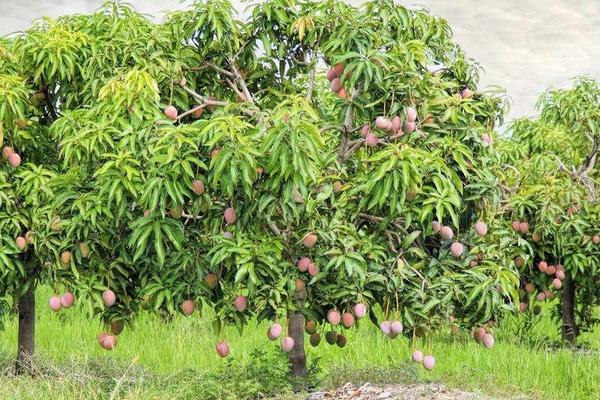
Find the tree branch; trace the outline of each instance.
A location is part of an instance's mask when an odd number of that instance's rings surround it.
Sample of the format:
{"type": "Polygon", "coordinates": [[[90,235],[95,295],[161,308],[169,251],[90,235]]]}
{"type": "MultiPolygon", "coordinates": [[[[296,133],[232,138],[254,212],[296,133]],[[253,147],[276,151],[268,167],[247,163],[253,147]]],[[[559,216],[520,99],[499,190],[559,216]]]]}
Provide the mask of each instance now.
{"type": "Polygon", "coordinates": [[[236,80],[240,85],[242,89],[244,95],[247,101],[254,105],[255,103],[252,96],[249,91],[245,81],[243,77],[241,75],[236,67],[233,59],[230,59],[229,63],[233,74],[236,80]]]}
{"type": "Polygon", "coordinates": [[[233,73],[222,68],[217,66],[216,64],[208,62],[204,62],[206,63],[202,63],[207,67],[208,67],[220,73],[221,74],[231,77],[235,77],[233,73]]]}
{"type": "Polygon", "coordinates": [[[270,229],[273,233],[274,235],[279,236],[283,238],[285,242],[289,242],[290,238],[290,231],[288,230],[281,231],[277,225],[274,221],[269,221],[268,225],[270,229]]]}
{"type": "Polygon", "coordinates": [[[306,97],[309,104],[312,100],[314,89],[315,80],[316,72],[316,63],[311,60],[310,61],[310,57],[307,52],[306,56],[307,60],[305,65],[309,65],[308,82],[307,95],[306,97]]]}
{"type": "Polygon", "coordinates": [[[320,128],[320,133],[322,133],[328,130],[337,130],[341,132],[343,132],[343,128],[342,128],[338,126],[329,125],[331,126],[327,126],[320,128]]]}
{"type": "Polygon", "coordinates": [[[393,253],[398,254],[398,252],[394,244],[393,239],[394,239],[393,236],[392,232],[388,231],[386,231],[386,235],[388,239],[388,246],[389,248],[393,253]]]}
{"type": "Polygon", "coordinates": [[[219,101],[210,99],[202,96],[191,89],[184,85],[180,85],[183,89],[194,97],[202,102],[201,104],[177,116],[178,121],[179,120],[193,113],[198,110],[202,109],[208,106],[226,106],[230,104],[229,102],[219,101]]]}
{"type": "Polygon", "coordinates": [[[203,102],[204,102],[206,98],[185,85],[180,83],[181,82],[174,82],[183,88],[184,90],[185,91],[193,97],[203,102]]]}
{"type": "Polygon", "coordinates": [[[256,39],[256,33],[254,33],[247,38],[247,39],[240,47],[236,52],[233,57],[233,60],[236,60],[237,58],[249,43],[256,39]]]}
{"type": "MultiPolygon", "coordinates": [[[[308,60],[306,60],[306,59],[303,61],[298,59],[299,58],[293,57],[292,56],[293,61],[297,63],[298,64],[307,66],[311,64],[312,63],[308,60]]],[[[305,52],[305,58],[306,58],[307,52],[306,54],[305,52]]]]}
{"type": "MultiPolygon", "coordinates": [[[[242,90],[246,86],[241,75],[234,66],[233,61],[230,61],[230,64],[234,72],[229,71],[211,62],[206,61],[201,63],[199,67],[192,67],[186,69],[193,71],[199,71],[208,68],[212,69],[221,74],[240,82],[242,86],[242,90]]],[[[253,103],[252,99],[247,89],[242,92],[230,79],[224,78],[228,84],[236,93],[240,98],[244,98],[249,102],[253,103]]]]}
{"type": "Polygon", "coordinates": [[[355,152],[365,143],[365,139],[364,138],[360,138],[353,141],[348,142],[346,146],[347,149],[340,160],[342,163],[349,159],[350,156],[355,152]]]}
{"type": "Polygon", "coordinates": [[[579,181],[588,191],[588,199],[591,203],[595,203],[597,200],[596,188],[595,181],[587,175],[593,168],[596,162],[598,150],[598,140],[596,134],[591,138],[592,142],[592,147],[583,164],[577,169],[573,166],[571,172],[568,169],[558,156],[555,157],[558,164],[559,170],[568,173],[573,181],[579,181]]]}
{"type": "Polygon", "coordinates": [[[355,87],[352,91],[350,98],[350,103],[346,112],[344,120],[343,130],[343,134],[338,152],[337,159],[340,164],[346,161],[345,155],[348,149],[349,136],[353,130],[354,106],[352,102],[359,92],[355,87]]]}
{"type": "Polygon", "coordinates": [[[428,284],[428,282],[424,276],[417,270],[410,266],[407,261],[402,258],[402,261],[407,265],[408,265],[411,270],[420,277],[422,281],[421,290],[422,291],[424,290],[425,284],[428,284]]]}
{"type": "Polygon", "coordinates": [[[182,213],[181,216],[186,219],[186,223],[187,225],[187,220],[191,220],[202,219],[203,217],[199,215],[197,216],[191,215],[193,214],[182,213]]]}
{"type": "Polygon", "coordinates": [[[350,132],[351,134],[361,130],[363,126],[363,125],[359,126],[358,126],[351,129],[350,132]]]}
{"type": "Polygon", "coordinates": [[[46,100],[46,104],[48,109],[48,111],[53,122],[57,120],[59,116],[54,106],[51,94],[48,86],[46,85],[44,88],[44,96],[46,100]]]}
{"type": "Polygon", "coordinates": [[[505,186],[502,182],[498,182],[498,186],[505,192],[509,194],[514,194],[516,190],[516,188],[511,188],[506,185],[505,186]]]}
{"type": "MultiPolygon", "coordinates": [[[[373,223],[380,224],[385,222],[385,218],[371,215],[364,213],[359,213],[358,216],[360,218],[373,223]]],[[[404,228],[402,224],[403,223],[403,219],[402,218],[398,218],[390,221],[389,224],[395,227],[395,228],[403,230],[404,228]]]]}
{"type": "Polygon", "coordinates": [[[241,98],[245,98],[245,97],[244,93],[242,93],[235,83],[228,79],[224,79],[227,83],[237,95],[237,96],[241,98]]]}
{"type": "Polygon", "coordinates": [[[271,221],[269,223],[269,227],[274,234],[278,236],[282,236],[282,234],[280,230],[277,226],[275,222],[271,221]]]}
{"type": "Polygon", "coordinates": [[[182,119],[188,115],[193,114],[193,113],[206,107],[208,105],[205,103],[202,104],[197,106],[177,116],[178,121],[179,120],[182,119]]]}
{"type": "Polygon", "coordinates": [[[350,98],[350,104],[347,110],[344,122],[344,127],[346,132],[350,132],[352,130],[352,126],[354,115],[354,107],[352,102],[358,94],[358,89],[354,88],[352,91],[350,98]]]}
{"type": "Polygon", "coordinates": [[[449,68],[441,64],[437,64],[439,65],[435,65],[427,66],[427,70],[432,74],[434,75],[438,73],[447,69],[449,68]]]}
{"type": "Polygon", "coordinates": [[[501,189],[510,194],[515,194],[520,185],[521,174],[520,173],[514,166],[508,164],[504,164],[502,168],[512,169],[515,173],[517,182],[515,184],[512,188],[505,185],[502,182],[498,181],[498,185],[499,185],[501,189]]]}
{"type": "MultiPolygon", "coordinates": [[[[194,111],[207,106],[227,106],[233,104],[225,101],[214,100],[201,95],[185,85],[184,85],[179,82],[174,82],[183,88],[187,93],[201,102],[201,104],[192,109],[185,112],[178,116],[178,119],[180,119],[194,112],[194,111]]],[[[256,118],[259,122],[262,118],[257,110],[253,110],[241,108],[241,111],[245,114],[251,117],[256,118]]]]}
{"type": "Polygon", "coordinates": [[[596,162],[598,150],[598,136],[593,134],[592,141],[592,147],[585,161],[579,170],[579,175],[585,174],[593,169],[596,162]]]}

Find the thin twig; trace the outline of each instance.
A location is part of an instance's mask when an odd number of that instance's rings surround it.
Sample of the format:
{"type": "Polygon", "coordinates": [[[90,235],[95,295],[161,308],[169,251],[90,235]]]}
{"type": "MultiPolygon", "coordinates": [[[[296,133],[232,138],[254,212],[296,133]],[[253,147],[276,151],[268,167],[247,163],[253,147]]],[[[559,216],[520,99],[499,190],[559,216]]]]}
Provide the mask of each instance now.
{"type": "Polygon", "coordinates": [[[328,130],[337,130],[341,132],[343,132],[343,130],[342,128],[338,126],[330,125],[331,126],[327,126],[320,128],[320,133],[322,133],[328,130]]]}
{"type": "Polygon", "coordinates": [[[410,266],[406,261],[407,260],[402,259],[405,264],[408,265],[409,268],[420,277],[422,281],[421,289],[423,292],[426,282],[427,284],[427,281],[425,277],[417,270],[410,266]]]}
{"type": "Polygon", "coordinates": [[[188,115],[192,114],[197,111],[203,109],[208,105],[205,103],[202,104],[197,106],[179,115],[178,115],[177,119],[179,120],[182,119],[188,115]]]}

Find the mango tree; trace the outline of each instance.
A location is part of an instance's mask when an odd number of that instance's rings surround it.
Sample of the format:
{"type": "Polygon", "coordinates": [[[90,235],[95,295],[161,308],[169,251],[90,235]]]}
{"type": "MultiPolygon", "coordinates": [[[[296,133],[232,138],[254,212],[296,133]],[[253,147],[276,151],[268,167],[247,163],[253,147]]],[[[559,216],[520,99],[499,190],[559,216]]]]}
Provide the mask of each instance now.
{"type": "MultiPolygon", "coordinates": [[[[562,319],[562,338],[575,344],[578,334],[596,322],[592,311],[600,295],[600,281],[598,277],[600,265],[600,242],[597,173],[596,163],[598,150],[600,115],[600,85],[590,78],[577,78],[570,89],[549,89],[538,100],[539,117],[532,119],[517,119],[511,123],[508,136],[499,146],[505,166],[502,180],[506,199],[505,212],[516,235],[527,241],[532,257],[526,262],[518,261],[522,269],[522,312],[534,301],[540,302],[553,298],[556,291],[560,294],[557,313],[562,319]]],[[[537,306],[530,309],[537,313],[541,309],[537,306]]]]}
{"type": "MultiPolygon", "coordinates": [[[[347,343],[340,327],[350,328],[366,314],[392,339],[402,332],[413,337],[440,328],[451,318],[465,328],[495,320],[517,300],[518,277],[506,248],[512,244],[494,217],[500,194],[492,168],[495,157],[491,133],[502,114],[500,97],[477,91],[478,66],[453,43],[447,21],[385,1],[374,1],[358,9],[341,2],[294,2],[279,0],[255,5],[246,21],[239,20],[228,1],[195,1],[188,10],[169,13],[161,24],[153,23],[122,3],[108,2],[94,14],[44,19],[6,45],[20,66],[17,73],[26,91],[44,95],[23,96],[23,108],[32,107],[32,115],[23,115],[44,137],[54,153],[38,152],[43,166],[51,171],[42,205],[48,203],[48,238],[54,238],[53,223],[61,222],[56,242],[45,241],[44,247],[57,261],[47,269],[50,283],[68,285],[107,325],[98,342],[112,350],[123,321],[130,321],[142,308],[168,316],[180,311],[189,316],[199,306],[213,308],[218,355],[228,355],[227,324],[242,328],[252,318],[272,321],[267,336],[274,341],[288,328],[280,347],[290,353],[293,375],[306,375],[304,329],[311,334],[310,343],[317,346],[324,330],[328,341],[342,347],[347,343]],[[69,252],[68,268],[60,268],[60,253],[69,252]]],[[[432,368],[435,360],[429,355],[423,366],[432,368]]],[[[485,345],[494,345],[489,333],[485,345]]]]}
{"type": "MultiPolygon", "coordinates": [[[[1,234],[0,259],[0,295],[3,299],[0,303],[0,315],[6,314],[12,307],[18,312],[18,340],[17,373],[31,368],[34,348],[35,308],[35,288],[40,282],[56,285],[57,293],[61,286],[59,276],[74,277],[73,271],[69,267],[71,260],[70,252],[62,254],[61,222],[52,205],[55,194],[59,165],[57,143],[50,135],[49,129],[59,114],[52,104],[52,89],[29,74],[30,63],[24,63],[25,52],[16,49],[15,40],[0,41],[0,142],[2,146],[2,161],[0,165],[0,230],[1,234]]],[[[71,292],[67,292],[62,298],[53,298],[54,306],[70,307],[73,301],[71,292]]],[[[49,50],[70,45],[66,40],[63,45],[57,41],[45,43],[49,50]]],[[[53,71],[56,75],[64,72],[53,71]]]]}
{"type": "MultiPolygon", "coordinates": [[[[123,119],[108,121],[93,117],[86,121],[83,117],[90,105],[98,103],[98,107],[109,107],[101,100],[122,86],[123,80],[118,78],[123,70],[138,80],[137,85],[129,94],[143,105],[139,88],[147,84],[154,85],[154,101],[158,99],[158,89],[149,74],[128,68],[139,60],[148,62],[162,47],[153,41],[154,23],[113,1],[107,4],[94,16],[74,16],[54,20],[46,18],[36,21],[30,29],[0,42],[0,141],[3,146],[3,160],[0,170],[0,179],[2,187],[0,221],[2,240],[0,294],[4,300],[0,304],[3,314],[12,305],[19,317],[17,372],[27,371],[33,365],[35,317],[35,286],[40,283],[52,285],[56,293],[48,303],[54,311],[70,307],[74,301],[73,289],[91,281],[100,274],[111,280],[110,273],[99,267],[90,278],[83,277],[86,264],[82,260],[90,257],[91,242],[72,243],[74,221],[60,219],[80,210],[63,210],[67,198],[73,201],[69,206],[81,206],[82,219],[100,220],[111,227],[116,225],[114,216],[108,214],[108,207],[89,195],[73,198],[70,183],[94,174],[97,165],[91,161],[114,148],[113,142],[136,127],[134,122],[127,129],[121,130],[125,123],[123,119]],[[147,40],[142,48],[134,43],[145,35],[147,40]],[[84,205],[91,207],[90,214],[84,215],[84,205]]],[[[95,232],[99,239],[109,241],[108,232],[94,229],[94,224],[78,228],[95,232]]],[[[147,113],[160,115],[154,102],[152,110],[138,108],[135,112],[136,117],[147,113]]],[[[96,298],[102,282],[95,281],[94,291],[81,293],[96,298]]],[[[114,261],[108,253],[101,263],[108,268],[114,261]]],[[[101,304],[90,303],[90,308],[98,310],[101,304]]]]}

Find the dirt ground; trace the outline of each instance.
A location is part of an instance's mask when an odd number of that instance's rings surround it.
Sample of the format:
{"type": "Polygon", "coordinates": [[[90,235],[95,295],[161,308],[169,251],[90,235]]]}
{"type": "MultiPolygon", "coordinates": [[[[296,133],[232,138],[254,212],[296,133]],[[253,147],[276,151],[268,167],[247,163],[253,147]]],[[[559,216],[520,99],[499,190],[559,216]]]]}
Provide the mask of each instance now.
{"type": "MultiPolygon", "coordinates": [[[[404,384],[382,385],[373,385],[368,383],[358,387],[351,384],[347,384],[335,390],[317,392],[306,397],[306,400],[509,400],[506,398],[490,397],[479,393],[450,389],[439,383],[423,384],[404,384]]],[[[524,399],[522,396],[517,398],[524,399]]]]}

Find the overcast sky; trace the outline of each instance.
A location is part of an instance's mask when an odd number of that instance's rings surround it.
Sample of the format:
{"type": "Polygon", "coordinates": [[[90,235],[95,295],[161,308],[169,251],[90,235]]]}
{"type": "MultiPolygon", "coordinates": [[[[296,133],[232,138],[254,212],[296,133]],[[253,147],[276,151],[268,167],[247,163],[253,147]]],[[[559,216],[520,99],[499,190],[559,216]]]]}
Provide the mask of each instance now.
{"type": "MultiPolygon", "coordinates": [[[[511,115],[533,115],[535,99],[548,86],[565,87],[575,75],[588,74],[600,80],[600,0],[403,0],[398,2],[409,6],[416,5],[427,7],[435,14],[448,19],[458,41],[469,55],[479,61],[485,70],[482,80],[483,85],[498,85],[507,89],[514,102],[511,115]]],[[[91,12],[101,4],[102,0],[0,0],[0,35],[27,28],[33,19],[46,15],[55,16],[71,13],[91,12]]],[[[160,17],[162,10],[186,7],[177,0],[128,0],[141,12],[160,17]]],[[[239,1],[232,1],[241,12],[247,6],[239,1]]],[[[360,0],[348,1],[354,4],[361,4],[360,0]]]]}

